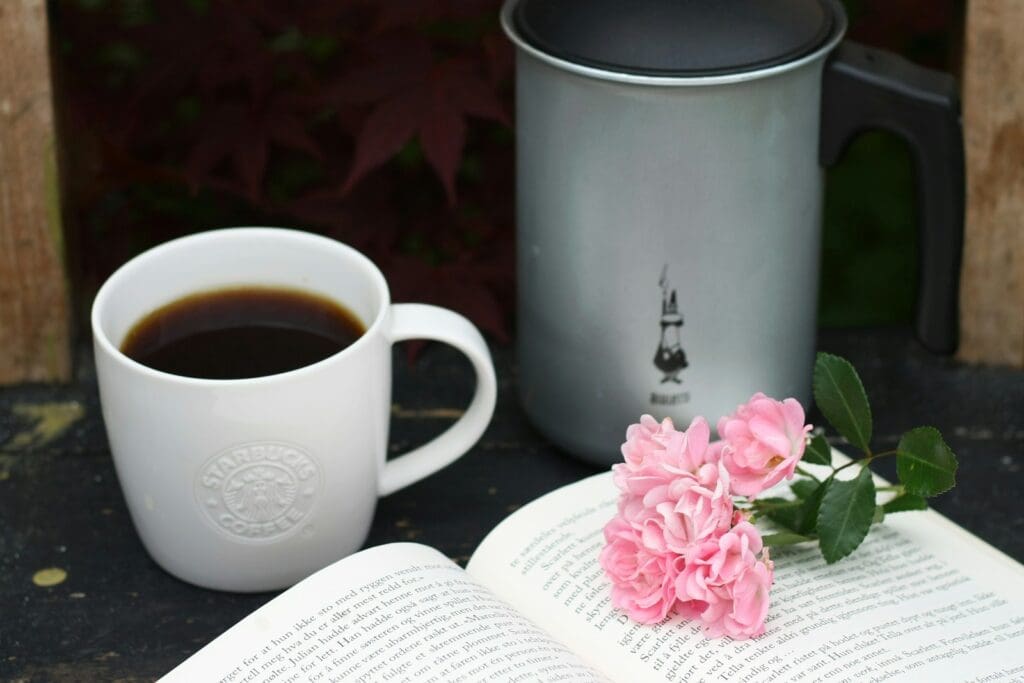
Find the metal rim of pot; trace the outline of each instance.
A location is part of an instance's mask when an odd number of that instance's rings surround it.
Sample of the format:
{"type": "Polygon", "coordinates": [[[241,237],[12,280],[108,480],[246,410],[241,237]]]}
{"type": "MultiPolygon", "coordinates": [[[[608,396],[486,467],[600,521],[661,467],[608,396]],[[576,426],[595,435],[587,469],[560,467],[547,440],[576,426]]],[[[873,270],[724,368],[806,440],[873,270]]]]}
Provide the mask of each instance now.
{"type": "Polygon", "coordinates": [[[500,14],[500,23],[505,33],[518,49],[551,66],[569,72],[595,79],[636,85],[678,87],[710,86],[738,83],[772,77],[797,69],[822,58],[834,50],[843,39],[848,25],[846,14],[841,4],[833,0],[825,0],[832,12],[833,20],[831,31],[821,44],[810,51],[791,60],[765,67],[711,75],[647,75],[600,68],[572,61],[549,53],[533,45],[524,38],[518,29],[513,15],[521,0],[506,0],[500,14]]]}

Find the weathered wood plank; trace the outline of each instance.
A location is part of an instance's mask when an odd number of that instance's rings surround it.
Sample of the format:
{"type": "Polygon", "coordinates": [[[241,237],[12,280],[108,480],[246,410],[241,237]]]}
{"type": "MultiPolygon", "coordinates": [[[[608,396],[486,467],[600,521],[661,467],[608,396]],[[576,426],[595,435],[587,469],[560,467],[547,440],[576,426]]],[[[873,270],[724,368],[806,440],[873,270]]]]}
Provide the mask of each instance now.
{"type": "Polygon", "coordinates": [[[0,384],[28,381],[68,380],[70,373],[69,331],[69,306],[63,265],[50,74],[47,21],[45,0],[3,0],[0,4],[0,150],[0,384]]]}
{"type": "Polygon", "coordinates": [[[967,4],[964,68],[964,115],[968,189],[964,262],[961,292],[961,360],[1024,367],[1024,87],[1024,0],[971,0],[967,4]]]}

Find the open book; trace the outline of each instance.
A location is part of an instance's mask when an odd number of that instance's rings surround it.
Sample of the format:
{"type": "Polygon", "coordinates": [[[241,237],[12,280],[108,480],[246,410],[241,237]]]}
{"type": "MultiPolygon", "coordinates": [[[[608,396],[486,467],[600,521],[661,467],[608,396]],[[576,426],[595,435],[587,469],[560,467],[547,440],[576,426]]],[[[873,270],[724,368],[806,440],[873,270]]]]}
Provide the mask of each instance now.
{"type": "Polygon", "coordinates": [[[893,514],[850,557],[827,567],[815,545],[775,549],[775,581],[765,635],[749,641],[708,640],[696,626],[675,616],[653,627],[634,624],[609,605],[609,586],[596,559],[603,544],[602,526],[615,512],[617,493],[607,472],[557,490],[518,510],[488,535],[464,570],[437,551],[422,545],[402,543],[370,548],[325,568],[258,609],[170,673],[164,680],[279,683],[299,681],[606,681],[831,681],[936,680],[1007,681],[1024,679],[1024,567],[931,510],[893,514]]]}

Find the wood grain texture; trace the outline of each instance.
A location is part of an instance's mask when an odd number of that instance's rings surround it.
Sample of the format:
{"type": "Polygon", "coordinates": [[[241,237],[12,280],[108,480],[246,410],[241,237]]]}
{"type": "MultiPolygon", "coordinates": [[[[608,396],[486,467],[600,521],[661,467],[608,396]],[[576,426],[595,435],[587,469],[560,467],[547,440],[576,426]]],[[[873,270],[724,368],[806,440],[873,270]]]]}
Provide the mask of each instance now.
{"type": "Polygon", "coordinates": [[[70,377],[69,308],[63,262],[55,154],[46,8],[45,0],[1,0],[0,5],[0,131],[0,385],[26,381],[65,381],[70,377]]]}
{"type": "Polygon", "coordinates": [[[1024,29],[1024,0],[969,0],[967,14],[964,63],[964,117],[967,166],[967,206],[964,262],[961,292],[961,360],[1024,367],[1024,29]]]}

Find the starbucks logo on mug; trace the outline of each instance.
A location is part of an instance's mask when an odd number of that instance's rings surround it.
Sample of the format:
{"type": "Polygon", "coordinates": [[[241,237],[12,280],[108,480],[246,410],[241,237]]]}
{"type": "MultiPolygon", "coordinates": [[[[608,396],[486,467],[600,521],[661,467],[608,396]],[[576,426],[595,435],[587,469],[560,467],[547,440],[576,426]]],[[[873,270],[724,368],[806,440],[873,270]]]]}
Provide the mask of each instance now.
{"type": "Polygon", "coordinates": [[[277,442],[260,442],[241,445],[223,451],[210,458],[199,471],[195,483],[196,498],[206,518],[219,530],[237,539],[245,541],[261,541],[279,538],[300,527],[308,515],[322,484],[321,469],[309,453],[293,445],[277,442]]]}

